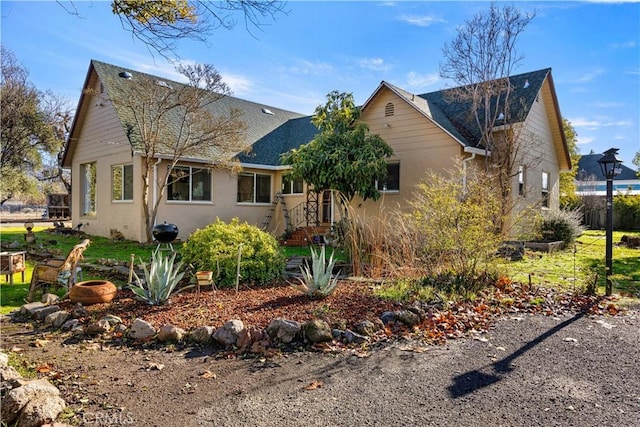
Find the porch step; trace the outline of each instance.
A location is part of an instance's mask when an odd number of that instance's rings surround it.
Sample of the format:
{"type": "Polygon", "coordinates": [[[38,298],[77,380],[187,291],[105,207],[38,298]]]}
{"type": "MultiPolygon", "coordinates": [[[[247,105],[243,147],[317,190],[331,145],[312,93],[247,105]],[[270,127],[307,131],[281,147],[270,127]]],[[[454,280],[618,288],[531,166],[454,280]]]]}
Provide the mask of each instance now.
{"type": "Polygon", "coordinates": [[[330,226],[312,226],[308,227],[301,227],[295,230],[287,240],[281,241],[283,245],[294,247],[307,246],[311,244],[320,244],[324,243],[324,234],[329,230],[330,226]]]}

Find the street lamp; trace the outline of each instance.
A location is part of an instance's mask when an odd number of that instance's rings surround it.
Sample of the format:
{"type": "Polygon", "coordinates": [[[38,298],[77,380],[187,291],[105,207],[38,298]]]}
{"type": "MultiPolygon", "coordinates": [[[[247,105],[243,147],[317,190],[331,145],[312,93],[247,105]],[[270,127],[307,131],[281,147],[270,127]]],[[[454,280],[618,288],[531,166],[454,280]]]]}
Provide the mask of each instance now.
{"type": "Polygon", "coordinates": [[[618,150],[617,148],[611,148],[603,153],[603,155],[598,161],[602,172],[606,179],[606,273],[606,295],[609,296],[612,294],[612,282],[610,278],[612,271],[612,242],[613,220],[613,180],[614,176],[620,174],[622,161],[616,157],[618,150]]]}

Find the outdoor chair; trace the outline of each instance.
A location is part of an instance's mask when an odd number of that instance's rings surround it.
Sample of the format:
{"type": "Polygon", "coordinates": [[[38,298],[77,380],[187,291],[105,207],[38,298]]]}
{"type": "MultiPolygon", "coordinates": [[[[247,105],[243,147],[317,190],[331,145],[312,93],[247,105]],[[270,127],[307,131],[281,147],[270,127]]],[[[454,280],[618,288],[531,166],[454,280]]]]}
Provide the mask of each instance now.
{"type": "Polygon", "coordinates": [[[86,239],[75,246],[68,254],[64,260],[58,259],[53,259],[49,260],[44,263],[38,263],[34,268],[32,278],[28,295],[26,301],[31,302],[33,294],[40,287],[52,285],[58,287],[65,286],[68,291],[75,283],[78,270],[78,265],[83,256],[83,252],[87,249],[90,243],[90,239],[86,239]]]}

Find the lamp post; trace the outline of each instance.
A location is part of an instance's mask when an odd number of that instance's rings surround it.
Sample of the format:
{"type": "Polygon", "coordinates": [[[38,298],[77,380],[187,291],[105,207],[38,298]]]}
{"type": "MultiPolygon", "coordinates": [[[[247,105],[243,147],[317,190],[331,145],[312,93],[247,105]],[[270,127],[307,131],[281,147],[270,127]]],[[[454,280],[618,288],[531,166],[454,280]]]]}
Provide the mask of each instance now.
{"type": "Polygon", "coordinates": [[[611,148],[603,153],[603,155],[598,161],[602,172],[606,179],[606,253],[605,257],[606,265],[606,295],[609,296],[612,294],[612,282],[610,278],[612,271],[612,247],[613,215],[613,178],[620,173],[620,166],[623,162],[616,157],[618,150],[617,148],[611,148]]]}

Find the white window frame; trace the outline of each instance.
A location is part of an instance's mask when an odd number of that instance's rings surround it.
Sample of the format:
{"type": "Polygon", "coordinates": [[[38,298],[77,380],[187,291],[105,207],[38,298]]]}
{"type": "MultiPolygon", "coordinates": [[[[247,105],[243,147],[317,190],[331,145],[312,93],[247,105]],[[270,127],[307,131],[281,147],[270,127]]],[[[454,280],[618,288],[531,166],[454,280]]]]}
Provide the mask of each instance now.
{"type": "Polygon", "coordinates": [[[520,165],[518,169],[518,195],[521,197],[526,197],[526,168],[524,165],[520,165]]]}
{"type": "Polygon", "coordinates": [[[541,189],[542,203],[542,207],[548,209],[550,206],[549,193],[550,193],[549,189],[550,179],[550,173],[542,170],[541,177],[541,189]]]}
{"type": "Polygon", "coordinates": [[[283,174],[282,179],[282,188],[281,193],[284,195],[297,195],[304,194],[304,180],[300,178],[293,180],[287,180],[290,178],[290,174],[283,174]],[[296,187],[299,187],[300,191],[296,191],[296,187]]]}
{"type": "MultiPolygon", "coordinates": [[[[169,177],[169,181],[167,184],[166,198],[168,203],[212,203],[213,193],[212,173],[211,172],[211,168],[181,165],[177,165],[172,169],[188,169],[184,178],[188,179],[188,193],[185,198],[178,198],[174,195],[179,193],[172,193],[173,185],[171,174],[169,177]],[[207,173],[209,178],[209,198],[200,198],[194,199],[194,194],[198,190],[194,187],[193,176],[203,171],[207,173]]],[[[178,180],[173,181],[177,182],[178,180]]]]}
{"type": "Polygon", "coordinates": [[[127,164],[113,165],[111,169],[111,176],[112,202],[133,202],[133,184],[134,180],[133,173],[133,166],[132,162],[127,164]],[[115,175],[115,171],[119,169],[120,171],[120,186],[121,190],[120,193],[119,198],[114,197],[115,195],[115,181],[117,178],[115,175]],[[130,198],[127,198],[127,184],[131,185],[130,192],[130,198]],[[126,173],[128,169],[130,176],[126,173]],[[130,177],[130,181],[126,180],[130,177]]]}
{"type": "Polygon", "coordinates": [[[81,209],[80,216],[85,217],[95,217],[97,214],[97,162],[88,162],[80,165],[80,170],[81,192],[80,196],[81,200],[81,209]]]}
{"type": "Polygon", "coordinates": [[[271,203],[272,195],[272,183],[273,179],[271,174],[260,173],[254,172],[242,172],[238,174],[237,185],[237,203],[245,205],[265,205],[271,203]],[[266,176],[269,180],[268,201],[258,201],[257,186],[258,188],[258,179],[261,178],[265,178],[266,176]],[[241,200],[240,193],[240,179],[241,177],[245,178],[252,177],[251,192],[251,200],[247,200],[243,197],[241,200]]]}

